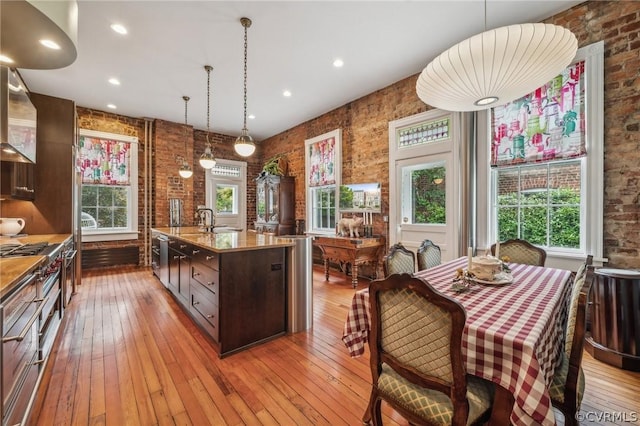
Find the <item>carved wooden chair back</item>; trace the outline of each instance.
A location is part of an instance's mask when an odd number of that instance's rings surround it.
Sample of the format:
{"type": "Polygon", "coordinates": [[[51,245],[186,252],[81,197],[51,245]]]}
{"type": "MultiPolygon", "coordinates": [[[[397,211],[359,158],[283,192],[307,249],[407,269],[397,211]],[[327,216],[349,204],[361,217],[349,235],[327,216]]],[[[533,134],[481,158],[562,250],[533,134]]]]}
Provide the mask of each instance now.
{"type": "Polygon", "coordinates": [[[468,420],[474,421],[483,417],[491,407],[493,385],[478,378],[467,376],[462,354],[462,335],[466,319],[465,309],[457,301],[437,291],[425,280],[406,274],[400,274],[372,282],[369,287],[371,306],[371,326],[369,340],[372,387],[369,404],[363,419],[377,425],[381,424],[380,406],[383,399],[412,424],[441,424],[466,425],[468,420]]]}
{"type": "MultiPolygon", "coordinates": [[[[594,266],[585,264],[584,273],[576,274],[572,287],[567,322],[565,347],[562,356],[561,364],[556,369],[549,391],[553,406],[559,409],[565,417],[565,425],[579,426],[576,415],[579,410],[584,393],[585,383],[584,373],[581,367],[586,329],[586,313],[589,294],[594,280],[594,266]]],[[[590,263],[590,257],[586,261],[590,263]]]]}
{"type": "MultiPolygon", "coordinates": [[[[508,255],[509,262],[540,266],[544,266],[546,258],[546,251],[543,249],[535,246],[525,240],[517,239],[511,239],[500,243],[500,250],[499,255],[501,259],[508,255]]],[[[491,254],[495,256],[496,246],[494,243],[491,247],[491,254]]]]}
{"type": "Polygon", "coordinates": [[[417,252],[417,256],[418,270],[424,270],[441,264],[441,252],[440,247],[436,245],[430,240],[426,238],[421,244],[417,252]]]}
{"type": "Polygon", "coordinates": [[[415,272],[415,254],[411,251],[407,249],[400,243],[396,243],[390,247],[388,254],[384,258],[383,266],[385,277],[387,277],[392,274],[409,273],[411,274],[415,272]]]}

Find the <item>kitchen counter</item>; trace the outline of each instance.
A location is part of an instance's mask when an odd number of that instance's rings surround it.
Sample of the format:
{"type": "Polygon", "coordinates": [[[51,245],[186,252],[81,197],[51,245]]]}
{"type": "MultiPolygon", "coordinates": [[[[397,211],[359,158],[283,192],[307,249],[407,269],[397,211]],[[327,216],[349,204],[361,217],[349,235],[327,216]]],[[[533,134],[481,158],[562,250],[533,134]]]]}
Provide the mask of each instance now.
{"type": "MultiPolygon", "coordinates": [[[[7,294],[11,293],[14,286],[20,282],[31,271],[45,263],[47,259],[47,256],[38,255],[34,256],[26,256],[6,258],[0,258],[0,299],[3,300],[7,294]]],[[[42,242],[47,242],[50,244],[61,244],[73,236],[70,234],[47,234],[43,235],[30,235],[22,237],[0,237],[0,244],[22,244],[42,242]]]]}
{"type": "Polygon", "coordinates": [[[162,228],[152,228],[152,230],[168,236],[175,237],[184,241],[208,250],[219,253],[244,251],[259,250],[267,248],[290,247],[295,244],[292,240],[276,236],[244,231],[239,232],[235,231],[216,232],[215,233],[199,231],[199,227],[166,227],[162,228]]]}

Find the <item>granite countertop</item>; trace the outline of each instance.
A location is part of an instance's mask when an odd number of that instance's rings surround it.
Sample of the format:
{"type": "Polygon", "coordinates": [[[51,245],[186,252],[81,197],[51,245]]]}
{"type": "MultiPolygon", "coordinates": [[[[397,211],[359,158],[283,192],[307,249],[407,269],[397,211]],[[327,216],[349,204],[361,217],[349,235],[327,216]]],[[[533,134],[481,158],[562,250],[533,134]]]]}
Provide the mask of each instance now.
{"type": "MultiPolygon", "coordinates": [[[[4,299],[5,295],[11,293],[14,286],[19,283],[34,269],[38,267],[47,260],[46,256],[35,255],[37,256],[25,256],[6,258],[0,258],[0,300],[4,299]]],[[[70,234],[46,234],[42,235],[32,235],[17,237],[0,237],[0,244],[22,244],[42,242],[47,242],[50,244],[61,244],[73,236],[70,234]]]]}
{"type": "Polygon", "coordinates": [[[267,234],[261,234],[243,231],[239,232],[235,231],[217,232],[215,233],[199,231],[199,227],[167,227],[163,228],[152,228],[152,230],[184,241],[214,252],[222,253],[227,252],[260,250],[268,248],[289,247],[295,244],[291,239],[283,238],[267,234]]]}

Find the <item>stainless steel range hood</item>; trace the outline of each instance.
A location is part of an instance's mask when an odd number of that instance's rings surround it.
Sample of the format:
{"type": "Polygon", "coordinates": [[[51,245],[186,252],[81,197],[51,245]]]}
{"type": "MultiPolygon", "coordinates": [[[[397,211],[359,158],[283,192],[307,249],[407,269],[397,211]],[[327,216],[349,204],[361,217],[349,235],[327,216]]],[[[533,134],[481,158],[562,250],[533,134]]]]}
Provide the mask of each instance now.
{"type": "Polygon", "coordinates": [[[36,130],[37,112],[35,107],[30,101],[26,87],[16,70],[2,66],[0,70],[0,160],[5,161],[36,163],[36,130]]]}

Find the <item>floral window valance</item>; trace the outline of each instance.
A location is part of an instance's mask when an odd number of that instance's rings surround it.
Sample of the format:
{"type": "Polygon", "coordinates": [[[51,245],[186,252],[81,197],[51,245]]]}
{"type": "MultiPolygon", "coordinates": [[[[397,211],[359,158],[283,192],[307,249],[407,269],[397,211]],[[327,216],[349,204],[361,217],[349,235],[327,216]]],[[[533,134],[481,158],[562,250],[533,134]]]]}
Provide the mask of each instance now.
{"type": "Polygon", "coordinates": [[[492,141],[491,166],[507,166],[524,163],[537,162],[578,157],[586,155],[585,129],[585,91],[584,76],[585,62],[581,61],[567,67],[564,71],[549,82],[528,95],[499,107],[492,108],[492,141]]]}
{"type": "Polygon", "coordinates": [[[336,184],[336,152],[337,146],[335,137],[330,137],[308,145],[309,170],[308,181],[310,187],[328,185],[336,184]]]}
{"type": "Polygon", "coordinates": [[[82,183],[89,184],[120,185],[129,185],[131,176],[130,151],[133,143],[95,137],[79,136],[78,165],[82,175],[82,183]]]}

